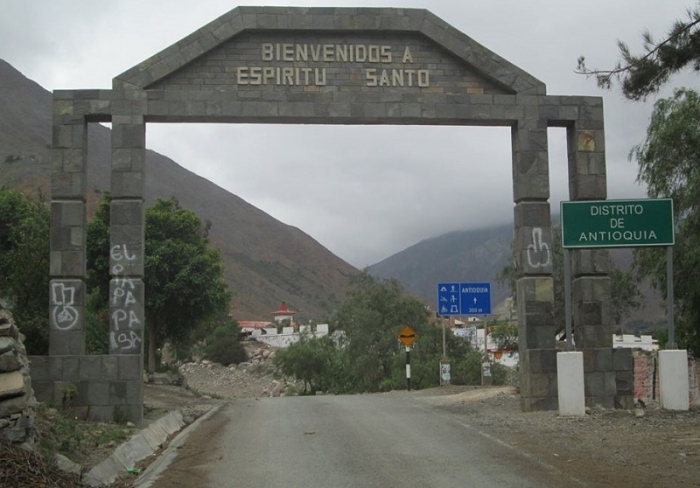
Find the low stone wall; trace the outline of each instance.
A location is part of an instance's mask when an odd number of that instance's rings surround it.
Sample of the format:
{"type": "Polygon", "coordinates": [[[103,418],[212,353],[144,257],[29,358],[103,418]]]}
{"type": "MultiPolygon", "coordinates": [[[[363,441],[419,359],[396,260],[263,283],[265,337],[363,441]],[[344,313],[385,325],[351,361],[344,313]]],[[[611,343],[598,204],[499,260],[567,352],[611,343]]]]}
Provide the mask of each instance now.
{"type": "Polygon", "coordinates": [[[25,348],[23,344],[23,337],[14,323],[11,314],[0,305],[0,440],[33,447],[36,441],[35,420],[36,416],[35,409],[36,401],[34,397],[25,348]]]}
{"type": "Polygon", "coordinates": [[[138,425],[143,421],[143,374],[140,355],[96,355],[92,356],[29,356],[33,385],[37,400],[56,406],[66,406],[74,409],[77,415],[90,420],[123,422],[130,421],[138,425]]]}

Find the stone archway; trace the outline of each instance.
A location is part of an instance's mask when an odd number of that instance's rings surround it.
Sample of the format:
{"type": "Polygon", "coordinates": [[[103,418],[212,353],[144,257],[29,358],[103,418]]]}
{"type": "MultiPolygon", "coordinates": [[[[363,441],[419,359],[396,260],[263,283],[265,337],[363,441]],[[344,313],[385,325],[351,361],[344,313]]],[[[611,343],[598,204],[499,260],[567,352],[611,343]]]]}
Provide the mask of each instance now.
{"type": "MultiPolygon", "coordinates": [[[[140,375],[144,321],[143,267],[145,126],[146,122],[187,122],[510,126],[512,138],[515,251],[518,271],[517,294],[521,367],[521,404],[524,411],[557,408],[556,355],[554,340],[549,172],[547,127],[567,128],[570,200],[606,199],[606,180],[603,105],[600,97],[548,96],[544,84],[423,9],[238,7],[114,79],[112,90],[71,90],[54,92],[51,260],[51,322],[49,362],[63,361],[63,380],[68,381],[66,370],[87,377],[86,387],[104,416],[121,405],[136,421],[142,417],[140,375]],[[86,149],[87,122],[112,122],[110,356],[84,357],[86,149]],[[101,374],[93,380],[85,366],[96,362],[101,374]]],[[[617,393],[610,336],[610,293],[607,250],[573,252],[573,310],[577,346],[584,351],[586,402],[612,407],[617,393]]]]}

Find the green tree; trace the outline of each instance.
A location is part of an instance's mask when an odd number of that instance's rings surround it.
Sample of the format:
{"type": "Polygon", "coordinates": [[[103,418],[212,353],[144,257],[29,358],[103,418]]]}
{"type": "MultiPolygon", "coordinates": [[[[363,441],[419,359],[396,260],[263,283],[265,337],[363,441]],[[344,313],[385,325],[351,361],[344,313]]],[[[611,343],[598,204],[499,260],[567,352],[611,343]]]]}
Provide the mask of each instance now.
{"type": "MultiPolygon", "coordinates": [[[[697,279],[700,268],[700,167],[698,163],[700,155],[700,96],[694,91],[687,89],[677,89],[672,98],[659,100],[655,105],[644,142],[633,149],[629,155],[639,163],[638,181],[646,184],[649,196],[653,198],[661,197],[672,198],[676,223],[676,242],[673,253],[674,299],[680,344],[693,351],[696,356],[700,354],[700,283],[697,279]]],[[[639,249],[635,254],[635,268],[643,275],[649,276],[654,286],[666,294],[666,251],[661,248],[639,249]]]]}
{"type": "Polygon", "coordinates": [[[5,298],[17,324],[26,338],[25,345],[30,354],[42,355],[48,353],[49,267],[49,232],[50,210],[41,197],[26,196],[17,190],[6,188],[0,188],[0,296],[5,298]]]}
{"type": "Polygon", "coordinates": [[[344,351],[336,347],[330,337],[326,336],[317,338],[302,333],[299,341],[285,349],[278,350],[273,361],[275,365],[282,374],[296,379],[303,382],[304,387],[303,394],[314,394],[318,391],[331,391],[335,393],[343,393],[350,388],[349,374],[344,351]]]}
{"type": "Polygon", "coordinates": [[[232,364],[238,364],[247,360],[247,354],[243,345],[240,341],[240,334],[241,330],[237,321],[228,318],[223,324],[216,328],[206,340],[206,346],[204,354],[207,359],[221,364],[225,366],[232,364]]]}
{"type": "Polygon", "coordinates": [[[517,326],[506,322],[498,322],[500,323],[488,324],[488,329],[490,338],[494,343],[497,349],[502,350],[518,350],[518,331],[517,326]]]}
{"type": "MultiPolygon", "coordinates": [[[[149,372],[155,371],[155,351],[167,341],[172,342],[176,347],[191,340],[192,332],[213,317],[222,316],[228,311],[231,297],[223,277],[223,263],[219,251],[210,247],[208,237],[209,224],[204,222],[192,211],[182,208],[175,199],[157,201],[146,210],[144,279],[145,291],[145,307],[149,372]]],[[[93,299],[89,301],[96,309],[95,314],[108,303],[109,283],[109,195],[105,196],[88,228],[89,282],[93,299]]]]}
{"type": "Polygon", "coordinates": [[[343,331],[345,335],[345,351],[351,362],[351,371],[357,391],[378,391],[382,379],[392,378],[392,367],[395,355],[399,352],[397,345],[397,335],[406,324],[416,330],[427,323],[427,313],[424,305],[416,298],[405,294],[397,280],[379,280],[373,277],[365,270],[355,277],[354,285],[347,298],[337,311],[332,322],[335,329],[343,331]]]}
{"type": "Polygon", "coordinates": [[[633,310],[638,309],[641,305],[642,295],[638,288],[634,272],[632,271],[624,271],[613,265],[609,275],[611,282],[611,313],[614,324],[621,324],[623,320],[629,316],[633,310]]]}
{"type": "Polygon", "coordinates": [[[672,75],[689,65],[696,71],[700,70],[700,8],[687,9],[687,19],[675,21],[664,40],[657,42],[649,31],[642,32],[644,54],[633,55],[625,42],[617,41],[622,59],[611,70],[587,69],[585,56],[581,56],[578,61],[578,72],[587,76],[594,76],[601,88],[609,89],[615,79],[619,82],[624,96],[633,100],[643,100],[650,94],[658,92],[661,86],[667,82],[672,75]]]}

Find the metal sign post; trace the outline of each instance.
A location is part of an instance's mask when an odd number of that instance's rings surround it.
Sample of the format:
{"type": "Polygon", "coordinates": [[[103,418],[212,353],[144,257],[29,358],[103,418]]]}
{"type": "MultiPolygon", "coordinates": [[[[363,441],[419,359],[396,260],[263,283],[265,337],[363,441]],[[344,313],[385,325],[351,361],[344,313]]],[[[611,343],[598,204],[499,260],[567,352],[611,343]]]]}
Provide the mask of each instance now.
{"type": "Polygon", "coordinates": [[[564,283],[565,291],[564,289],[565,299],[565,322],[566,344],[566,351],[573,351],[572,322],[571,285],[571,275],[570,254],[569,249],[564,249],[564,283]]]}
{"type": "Polygon", "coordinates": [[[673,350],[678,348],[675,342],[674,301],[673,267],[673,250],[672,246],[667,246],[667,306],[668,328],[668,340],[667,349],[673,350]]]}
{"type": "Polygon", "coordinates": [[[407,391],[411,391],[411,381],[410,358],[410,353],[411,347],[417,338],[416,332],[409,326],[405,326],[401,331],[398,336],[398,340],[405,346],[406,356],[406,385],[407,391]]]}

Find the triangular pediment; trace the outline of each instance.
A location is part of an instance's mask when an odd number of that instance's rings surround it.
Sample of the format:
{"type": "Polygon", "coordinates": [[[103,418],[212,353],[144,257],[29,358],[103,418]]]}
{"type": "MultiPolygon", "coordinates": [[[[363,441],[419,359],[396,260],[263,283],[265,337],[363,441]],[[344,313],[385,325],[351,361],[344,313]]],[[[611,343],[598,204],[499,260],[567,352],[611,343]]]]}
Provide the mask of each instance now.
{"type": "Polygon", "coordinates": [[[546,94],[546,85],[427,11],[421,9],[351,8],[238,7],[210,23],[173,45],[115,78],[114,86],[140,89],[210,89],[223,91],[247,83],[310,87],[335,83],[344,87],[407,87],[422,88],[424,92],[490,94],[546,94]]]}

